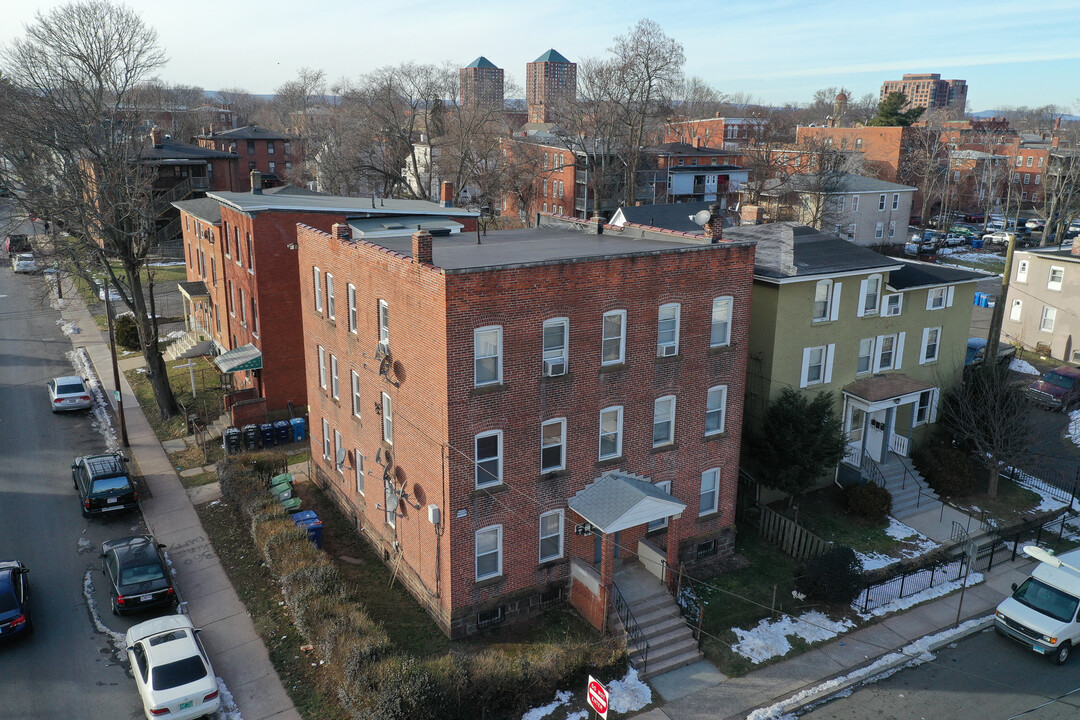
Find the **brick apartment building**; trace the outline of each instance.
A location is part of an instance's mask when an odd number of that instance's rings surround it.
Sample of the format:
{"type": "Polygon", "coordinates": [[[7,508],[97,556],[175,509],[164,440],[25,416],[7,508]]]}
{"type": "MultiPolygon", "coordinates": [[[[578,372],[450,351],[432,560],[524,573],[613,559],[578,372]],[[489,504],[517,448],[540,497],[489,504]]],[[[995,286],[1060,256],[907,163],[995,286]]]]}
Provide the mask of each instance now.
{"type": "MultiPolygon", "coordinates": [[[[545,131],[514,136],[502,141],[503,154],[512,162],[520,163],[523,172],[530,172],[534,175],[533,186],[527,195],[529,204],[523,208],[520,196],[514,192],[508,192],[502,200],[502,214],[530,218],[541,213],[586,219],[591,214],[593,207],[592,189],[587,187],[586,158],[584,152],[569,149],[557,136],[545,131]]],[[[613,209],[616,203],[613,196],[602,199],[601,206],[605,209],[613,209]]]]}
{"type": "Polygon", "coordinates": [[[769,123],[767,118],[722,117],[717,112],[716,117],[691,120],[682,120],[666,123],[664,143],[682,143],[693,144],[696,138],[702,140],[705,146],[733,151],[737,151],[752,142],[756,134],[769,123]]]}
{"type": "Polygon", "coordinates": [[[460,94],[460,100],[463,107],[474,107],[483,106],[500,108],[504,107],[504,71],[496,66],[485,57],[481,56],[471,63],[459,70],[460,94]]]}
{"type": "Polygon", "coordinates": [[[465,236],[358,239],[343,225],[328,233],[301,226],[298,236],[313,461],[316,477],[448,635],[457,638],[498,622],[527,616],[566,598],[598,628],[605,622],[613,577],[622,569],[650,561],[658,592],[664,568],[705,570],[733,552],[734,517],[754,250],[752,243],[715,243],[677,233],[586,234],[553,217],[536,229],[488,232],[481,244],[465,236]]]}
{"type": "Polygon", "coordinates": [[[648,204],[662,204],[686,202],[719,201],[725,208],[729,194],[737,194],[737,189],[747,181],[748,173],[734,162],[740,156],[737,152],[707,147],[703,138],[695,136],[690,143],[670,142],[645,148],[642,165],[638,172],[636,200],[648,204]]]}
{"type": "Polygon", "coordinates": [[[251,171],[261,172],[263,187],[274,187],[282,184],[290,178],[293,168],[304,161],[302,139],[287,134],[252,125],[226,130],[217,129],[215,125],[210,125],[208,132],[198,136],[196,140],[199,146],[235,154],[238,158],[239,174],[237,191],[243,192],[251,189],[248,179],[251,171]]]}
{"type": "Polygon", "coordinates": [[[265,416],[307,406],[301,324],[300,289],[295,245],[297,224],[328,230],[337,222],[352,226],[358,236],[389,236],[407,234],[419,224],[434,232],[476,232],[476,213],[428,202],[328,196],[288,186],[262,190],[259,173],[252,174],[252,192],[212,192],[205,198],[174,203],[181,213],[188,280],[179,287],[185,306],[186,325],[199,353],[212,352],[221,371],[232,376],[233,393],[226,400],[234,425],[263,420],[265,416]]]}
{"type": "Polygon", "coordinates": [[[573,98],[576,94],[576,63],[572,63],[554,49],[549,50],[527,65],[526,74],[526,98],[528,123],[553,123],[553,112],[562,98],[573,98]]]}
{"type": "Polygon", "coordinates": [[[967,88],[966,80],[942,80],[939,73],[921,73],[917,74],[904,74],[900,81],[885,81],[880,88],[880,100],[884,100],[890,93],[903,92],[908,100],[902,109],[905,110],[916,107],[931,109],[944,108],[961,115],[965,112],[967,88]]]}

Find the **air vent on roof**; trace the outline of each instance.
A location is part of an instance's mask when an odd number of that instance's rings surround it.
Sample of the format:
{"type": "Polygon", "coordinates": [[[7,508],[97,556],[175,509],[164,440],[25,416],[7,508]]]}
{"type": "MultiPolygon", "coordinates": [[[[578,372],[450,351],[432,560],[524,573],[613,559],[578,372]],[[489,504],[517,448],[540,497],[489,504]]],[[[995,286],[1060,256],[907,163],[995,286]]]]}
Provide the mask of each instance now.
{"type": "Polygon", "coordinates": [[[386,229],[404,229],[404,225],[400,223],[384,223],[383,226],[386,229]]]}
{"type": "Polygon", "coordinates": [[[435,228],[428,231],[431,236],[450,236],[451,232],[450,228],[435,228]]]}

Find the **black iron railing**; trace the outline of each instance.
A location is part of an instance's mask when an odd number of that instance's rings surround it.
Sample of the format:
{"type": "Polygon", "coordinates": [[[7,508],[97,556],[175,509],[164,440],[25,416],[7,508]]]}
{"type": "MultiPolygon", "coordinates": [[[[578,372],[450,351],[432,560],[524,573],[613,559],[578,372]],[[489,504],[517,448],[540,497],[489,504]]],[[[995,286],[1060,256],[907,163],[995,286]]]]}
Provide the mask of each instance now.
{"type": "Polygon", "coordinates": [[[628,645],[633,645],[637,651],[638,655],[641,660],[640,672],[644,673],[647,667],[649,647],[648,640],[638,624],[628,604],[616,584],[612,580],[613,598],[614,606],[625,631],[628,645]]]}

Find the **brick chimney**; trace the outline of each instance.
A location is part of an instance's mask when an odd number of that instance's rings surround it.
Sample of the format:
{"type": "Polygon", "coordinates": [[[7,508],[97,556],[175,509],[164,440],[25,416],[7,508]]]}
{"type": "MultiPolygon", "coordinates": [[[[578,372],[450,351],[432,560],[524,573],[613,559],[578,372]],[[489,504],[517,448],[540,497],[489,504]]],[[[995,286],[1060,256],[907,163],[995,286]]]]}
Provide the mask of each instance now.
{"type": "Polygon", "coordinates": [[[150,136],[153,147],[157,148],[161,148],[163,145],[162,133],[161,129],[155,126],[151,131],[150,136]]]}
{"type": "Polygon", "coordinates": [[[423,230],[419,230],[412,235],[412,254],[414,262],[418,263],[433,264],[432,237],[429,232],[423,230]]]}
{"type": "Polygon", "coordinates": [[[214,125],[215,124],[211,123],[209,125],[209,132],[211,136],[214,134],[214,125]]]}
{"type": "Polygon", "coordinates": [[[1059,116],[1055,118],[1053,126],[1053,132],[1060,132],[1061,128],[1061,121],[1063,117],[1059,116]]]}
{"type": "Polygon", "coordinates": [[[332,225],[331,232],[331,236],[339,240],[351,240],[352,236],[351,229],[349,225],[345,223],[336,223],[332,225]]]}
{"type": "Polygon", "coordinates": [[[703,148],[704,144],[703,139],[699,136],[695,136],[693,139],[693,148],[699,149],[703,148]]]}
{"type": "Polygon", "coordinates": [[[763,218],[763,210],[760,206],[754,205],[742,205],[740,212],[740,216],[741,224],[748,225],[759,224],[763,218]]]}
{"type": "Polygon", "coordinates": [[[440,185],[440,199],[439,204],[443,207],[453,207],[453,184],[449,181],[443,181],[440,185]]]}
{"type": "Polygon", "coordinates": [[[722,234],[723,226],[723,214],[719,203],[714,203],[709,206],[710,216],[704,227],[704,233],[706,238],[710,239],[711,243],[716,244],[723,240],[722,234]]]}
{"type": "Polygon", "coordinates": [[[251,194],[262,194],[263,188],[262,173],[256,170],[252,170],[250,173],[250,178],[251,194]]]}

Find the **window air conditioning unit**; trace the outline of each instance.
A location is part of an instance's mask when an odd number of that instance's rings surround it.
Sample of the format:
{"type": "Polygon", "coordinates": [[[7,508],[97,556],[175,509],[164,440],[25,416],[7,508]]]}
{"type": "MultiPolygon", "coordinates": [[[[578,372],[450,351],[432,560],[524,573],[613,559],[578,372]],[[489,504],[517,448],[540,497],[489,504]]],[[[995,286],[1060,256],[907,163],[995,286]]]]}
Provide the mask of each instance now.
{"type": "Polygon", "coordinates": [[[659,344],[659,355],[662,357],[668,357],[676,355],[677,351],[677,346],[673,343],[659,344]]]}
{"type": "Polygon", "coordinates": [[[559,359],[561,360],[543,360],[543,372],[544,376],[549,377],[560,376],[566,373],[567,364],[565,360],[559,359]]]}

